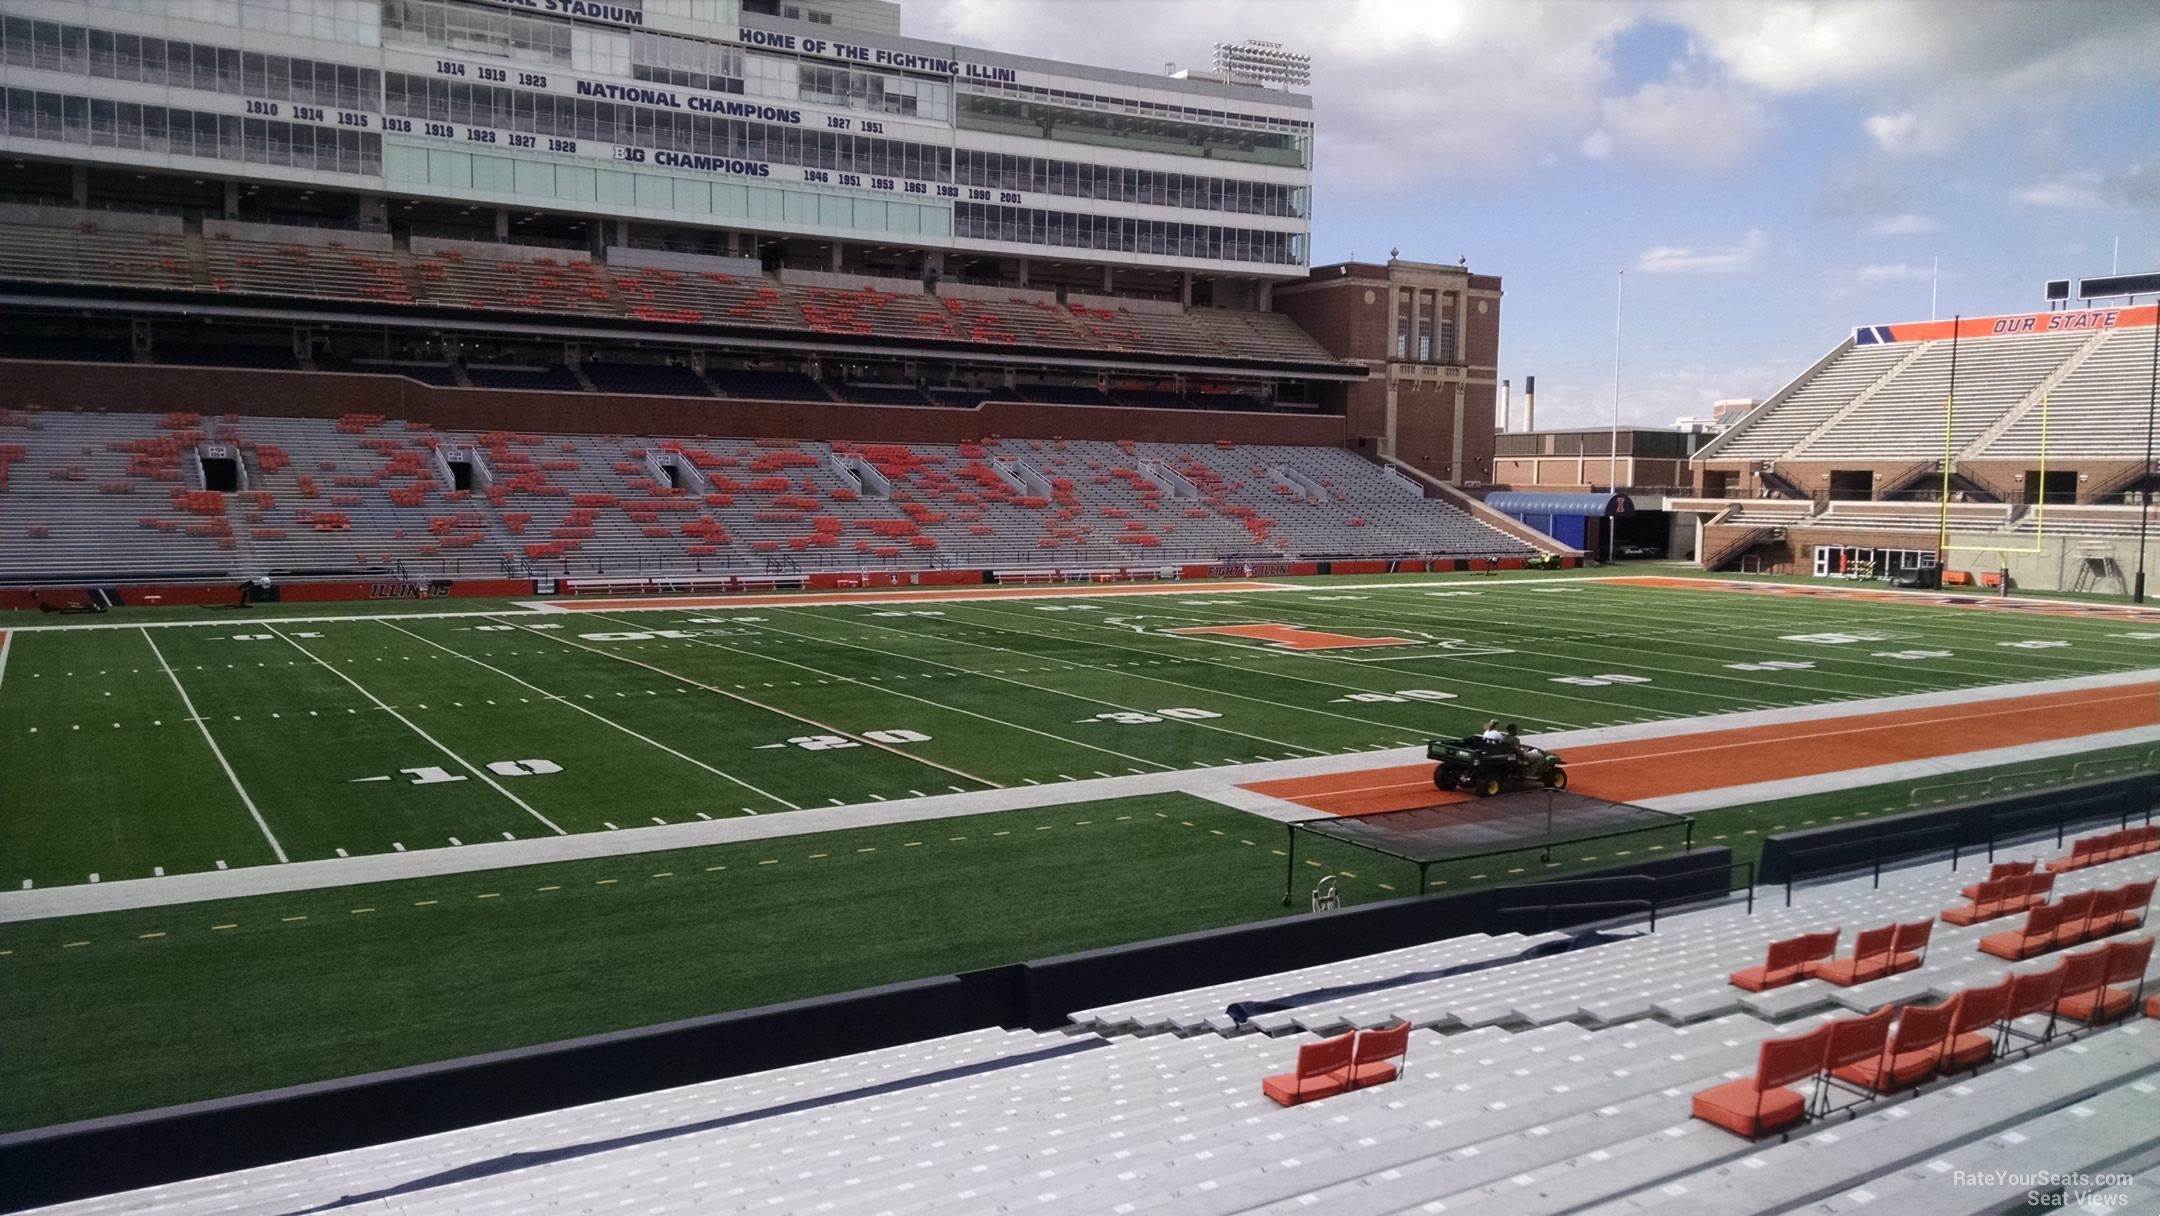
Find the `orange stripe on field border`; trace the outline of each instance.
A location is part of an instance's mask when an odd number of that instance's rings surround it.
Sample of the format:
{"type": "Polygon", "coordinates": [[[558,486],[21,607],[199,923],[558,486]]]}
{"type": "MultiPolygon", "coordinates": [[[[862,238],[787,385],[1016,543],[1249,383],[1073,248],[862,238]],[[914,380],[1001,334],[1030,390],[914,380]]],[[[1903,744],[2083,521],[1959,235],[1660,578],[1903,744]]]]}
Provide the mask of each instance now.
{"type": "MultiPolygon", "coordinates": [[[[2147,682],[2108,688],[2032,695],[1988,702],[1984,708],[1959,706],[1893,711],[1696,733],[1566,749],[1572,790],[1623,802],[1940,757],[2160,724],[2160,683],[2147,682]]],[[[1249,784],[1240,787],[1332,814],[1362,814],[1462,801],[1466,795],[1434,789],[1429,762],[1249,784]]]]}

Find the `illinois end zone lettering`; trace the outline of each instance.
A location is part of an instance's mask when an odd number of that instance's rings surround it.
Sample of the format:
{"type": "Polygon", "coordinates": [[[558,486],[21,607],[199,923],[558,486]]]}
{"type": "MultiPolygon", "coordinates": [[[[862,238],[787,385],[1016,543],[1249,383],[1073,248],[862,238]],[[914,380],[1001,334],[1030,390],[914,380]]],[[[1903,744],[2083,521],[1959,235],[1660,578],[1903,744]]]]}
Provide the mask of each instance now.
{"type": "Polygon", "coordinates": [[[1175,635],[1224,635],[1266,642],[1273,648],[1301,651],[1408,645],[1419,644],[1417,640],[1390,636],[1364,637],[1333,633],[1277,623],[1259,623],[1243,625],[1201,626],[1168,629],[1162,632],[1175,635]]]}

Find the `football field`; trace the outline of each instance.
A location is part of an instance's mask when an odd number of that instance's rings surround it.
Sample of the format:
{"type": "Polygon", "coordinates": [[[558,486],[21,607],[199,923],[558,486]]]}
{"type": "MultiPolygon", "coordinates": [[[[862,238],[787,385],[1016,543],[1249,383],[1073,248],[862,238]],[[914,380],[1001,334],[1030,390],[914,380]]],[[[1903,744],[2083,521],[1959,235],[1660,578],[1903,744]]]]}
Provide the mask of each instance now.
{"type": "Polygon", "coordinates": [[[816,815],[833,807],[1389,748],[1475,729],[1494,716],[1536,733],[2160,666],[2160,624],[2125,617],[1878,599],[1738,594],[1699,584],[1530,577],[1148,587],[1097,592],[1050,588],[896,597],[744,597],[687,607],[563,603],[376,615],[273,608],[201,623],[162,619],[11,631],[0,668],[0,885],[12,890],[760,815],[816,815]]]}
{"type": "MultiPolygon", "coordinates": [[[[1675,847],[1664,837],[1468,861],[1431,870],[1319,841],[1286,860],[1284,830],[1231,795],[1256,788],[1244,764],[1300,758],[1336,769],[1401,762],[1401,744],[1512,719],[1528,733],[1632,724],[1655,745],[1662,720],[2160,667],[2160,623],[2111,609],[2034,603],[2023,609],[1807,593],[1789,587],[1530,576],[823,596],[742,597],[719,604],[489,603],[133,613],[119,619],[17,621],[0,648],[0,1093],[3,1131],[419,1063],[1286,915],[1283,887],[1336,874],[1348,904],[1599,868],[1675,847]],[[116,897],[77,914],[30,910],[24,901],[116,897]],[[326,879],[246,890],[243,882],[306,872],[326,879]]],[[[1984,766],[2009,785],[2152,761],[2151,728],[2119,730],[2126,693],[2151,720],[2149,684],[2118,680],[2032,726],[2061,745],[2046,760],[1989,760],[1979,724],[2017,731],[2031,697],[1907,712],[1974,735],[1943,767],[1984,766]]],[[[1726,803],[1694,814],[1695,839],[1751,861],[1764,834],[1901,810],[1970,776],[1931,768],[1920,778],[1726,803]]],[[[1700,732],[1669,744],[1711,786],[1743,786],[1762,775],[1744,752],[1705,752],[1700,732]]],[[[1836,722],[1801,731],[1842,742],[1811,771],[1854,766],[1836,722]]],[[[1593,789],[1597,748],[1571,745],[1593,789]]]]}

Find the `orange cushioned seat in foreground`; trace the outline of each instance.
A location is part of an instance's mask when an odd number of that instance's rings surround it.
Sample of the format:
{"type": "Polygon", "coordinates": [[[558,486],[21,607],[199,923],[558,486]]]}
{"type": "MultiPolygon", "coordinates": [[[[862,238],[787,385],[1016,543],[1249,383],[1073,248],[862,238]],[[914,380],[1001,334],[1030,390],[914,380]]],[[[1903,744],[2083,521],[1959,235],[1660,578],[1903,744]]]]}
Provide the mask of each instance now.
{"type": "Polygon", "coordinates": [[[1348,1088],[1357,1089],[1393,1081],[1406,1065],[1411,1023],[1404,1021],[1390,1028],[1358,1032],[1348,1088]]]}
{"type": "Polygon", "coordinates": [[[1291,1072],[1267,1077],[1263,1083],[1263,1093],[1282,1106],[1291,1106],[1340,1094],[1347,1089],[1357,1034],[1347,1033],[1334,1038],[1300,1047],[1295,1069],[1291,1072]]]}
{"type": "Polygon", "coordinates": [[[1812,1080],[1821,1071],[1833,1026],[1828,1022],[1812,1031],[1793,1038],[1768,1040],[1761,1044],[1757,1072],[1695,1094],[1692,1100],[1692,1115],[1742,1136],[1754,1138],[1800,1123],[1807,1115],[1808,1097],[1785,1087],[1812,1080]]]}
{"type": "Polygon", "coordinates": [[[1928,1008],[1909,1007],[1904,1009],[1883,1051],[1873,1058],[1839,1068],[1833,1075],[1852,1085],[1878,1093],[1888,1093],[1920,1083],[1934,1073],[1943,1039],[1954,1018],[1959,998],[1954,998],[1949,1004],[1928,1008]]]}
{"type": "Polygon", "coordinates": [[[2133,941],[2116,941],[2097,951],[2069,956],[2070,967],[2063,994],[2055,1006],[2058,1015],[2091,1025],[2119,1019],[2133,1009],[2142,991],[2145,972],[2151,961],[2155,940],[2149,937],[2133,941]],[[2095,953],[2101,955],[2097,964],[2086,961],[2095,953]],[[2097,974],[2098,979],[2087,981],[2087,974],[2097,974]]]}
{"type": "Polygon", "coordinates": [[[1994,1056],[1998,1041],[1995,1028],[2009,1004],[2015,980],[2007,976],[1995,985],[1965,990],[1955,999],[1956,1012],[1946,1033],[1939,1067],[1941,1071],[1950,1072],[1976,1068],[1994,1056]]]}
{"type": "Polygon", "coordinates": [[[2054,934],[2061,924],[2064,904],[2054,903],[2035,907],[2028,912],[2025,925],[2021,928],[1986,936],[1978,945],[1982,952],[2013,961],[2022,961],[2052,949],[2054,934]]]}

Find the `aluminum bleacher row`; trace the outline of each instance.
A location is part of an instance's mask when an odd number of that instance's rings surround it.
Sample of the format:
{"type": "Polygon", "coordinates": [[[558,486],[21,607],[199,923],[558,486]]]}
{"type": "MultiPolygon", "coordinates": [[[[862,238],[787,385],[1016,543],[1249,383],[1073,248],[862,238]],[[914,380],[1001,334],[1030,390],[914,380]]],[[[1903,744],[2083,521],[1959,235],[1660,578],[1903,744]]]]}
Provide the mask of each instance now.
{"type": "MultiPolygon", "coordinates": [[[[2037,458],[2044,448],[2050,457],[2120,457],[2141,448],[2150,371],[2151,335],[2143,328],[2012,336],[1965,337],[1957,343],[1956,389],[1947,438],[1954,458],[1972,460],[2037,458]]],[[[1847,347],[1700,454],[1700,458],[1781,461],[1862,460],[1939,460],[1944,456],[1946,399],[1950,396],[1951,341],[1931,341],[1847,347]]]]}
{"type": "MultiPolygon", "coordinates": [[[[2076,1200],[2152,1198],[2151,1115],[2160,1083],[2160,1001],[2085,1019],[2042,1012],[2017,1018],[1999,1050],[1993,1025],[1955,1067],[1754,1140],[1694,1115],[1696,1097],[1758,1075],[1758,1062],[1862,1013],[1922,1022],[2052,958],[2014,967],[1974,949],[1986,927],[1937,924],[1923,963],[1849,988],[1809,979],[1756,994],[1731,986],[1726,975],[1794,932],[1934,918],[1973,876],[1937,865],[1804,889],[1791,909],[1726,905],[1660,916],[1655,931],[1620,925],[1567,952],[1532,958],[1525,948],[1556,937],[1475,936],[1078,1012],[1062,1032],[981,1031],[46,1209],[67,1216],[123,1211],[155,1216],[372,1206],[411,1214],[551,1210],[1087,1213],[1623,1213],[1842,1212],[1894,1197],[1893,1211],[1940,1216],[1992,1212],[2030,1188],[1961,1180],[1953,1171],[2102,1172],[2132,1161],[2144,1172],[2076,1200]],[[1362,1083],[1340,1080],[1292,1093],[1283,1074],[1340,1031],[1390,1029],[1336,1044],[1362,1061],[1369,1041],[1389,1058],[1362,1083]],[[1224,1011],[1247,1001],[1278,1010],[1243,1022],[1224,1011]]],[[[2160,852],[2064,869],[2057,894],[2146,883],[2160,873],[2160,852]]],[[[2160,962],[2119,984],[2160,991],[2160,962]]],[[[2069,861],[2050,841],[2032,859],[2069,861]]],[[[1813,1086],[1804,1060],[1794,1083],[1813,1086]]]]}
{"type": "MultiPolygon", "coordinates": [[[[0,415],[0,562],[16,577],[282,572],[405,569],[416,574],[766,573],[776,569],[1124,567],[1254,556],[1526,556],[1532,548],[1341,449],[1016,439],[954,445],[450,432],[358,414],[334,420],[19,411],[0,415]],[[240,493],[206,492],[202,459],[220,445],[239,460],[240,493]],[[455,489],[458,465],[469,471],[466,490],[455,489]]],[[[501,377],[563,375],[567,372],[499,371],[501,377]]]]}
{"type": "MultiPolygon", "coordinates": [[[[205,220],[199,234],[188,233],[179,218],[0,204],[0,279],[182,289],[275,299],[340,300],[772,329],[800,335],[865,336],[958,343],[1064,348],[1087,352],[1334,364],[1326,350],[1285,317],[1092,298],[1067,304],[1042,291],[953,288],[945,295],[926,294],[920,282],[833,275],[848,287],[791,283],[729,259],[706,259],[712,269],[640,264],[635,250],[611,249],[603,262],[581,252],[419,237],[400,250],[387,234],[205,220]]],[[[675,261],[698,265],[689,255],[672,255],[675,261]]]]}

